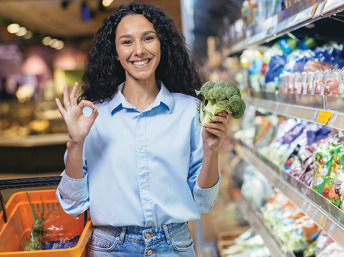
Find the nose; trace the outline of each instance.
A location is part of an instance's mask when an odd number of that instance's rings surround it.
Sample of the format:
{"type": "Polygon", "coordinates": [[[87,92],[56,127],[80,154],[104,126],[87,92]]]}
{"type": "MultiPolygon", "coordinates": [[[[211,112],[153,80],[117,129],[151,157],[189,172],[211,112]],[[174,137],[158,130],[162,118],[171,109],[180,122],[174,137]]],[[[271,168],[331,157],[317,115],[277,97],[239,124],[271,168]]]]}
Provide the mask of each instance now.
{"type": "Polygon", "coordinates": [[[144,46],[143,46],[142,42],[139,42],[135,44],[135,49],[134,49],[136,57],[137,56],[142,56],[145,52],[144,46]]]}

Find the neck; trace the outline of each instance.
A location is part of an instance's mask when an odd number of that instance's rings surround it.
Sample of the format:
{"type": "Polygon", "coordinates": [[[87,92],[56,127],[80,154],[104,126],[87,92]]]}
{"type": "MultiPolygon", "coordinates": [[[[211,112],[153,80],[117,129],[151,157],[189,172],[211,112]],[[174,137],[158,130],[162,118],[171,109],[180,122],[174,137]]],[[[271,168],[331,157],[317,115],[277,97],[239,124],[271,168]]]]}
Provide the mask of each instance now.
{"type": "Polygon", "coordinates": [[[142,110],[146,109],[151,103],[153,103],[155,99],[159,92],[159,89],[156,82],[155,77],[154,80],[150,79],[151,80],[138,80],[128,79],[127,77],[124,87],[122,91],[123,96],[127,99],[127,101],[139,109],[142,110]]]}

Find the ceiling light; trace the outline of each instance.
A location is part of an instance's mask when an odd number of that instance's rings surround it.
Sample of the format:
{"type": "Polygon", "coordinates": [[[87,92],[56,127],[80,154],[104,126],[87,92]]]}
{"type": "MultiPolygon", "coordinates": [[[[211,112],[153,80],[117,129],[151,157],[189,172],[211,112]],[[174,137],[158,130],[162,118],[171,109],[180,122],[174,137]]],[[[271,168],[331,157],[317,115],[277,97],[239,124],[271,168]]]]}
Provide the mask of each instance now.
{"type": "Polygon", "coordinates": [[[27,32],[24,36],[25,39],[29,39],[32,38],[32,32],[31,31],[27,31],[27,32]]]}
{"type": "Polygon", "coordinates": [[[19,31],[20,27],[20,25],[16,23],[12,23],[14,24],[10,24],[7,28],[8,32],[14,34],[12,33],[17,33],[19,31]]]}
{"type": "Polygon", "coordinates": [[[44,37],[42,41],[43,45],[48,46],[49,45],[51,40],[52,40],[51,37],[44,37]]]}
{"type": "Polygon", "coordinates": [[[27,33],[27,29],[24,27],[20,27],[18,31],[16,33],[17,36],[23,36],[27,33]]]}
{"type": "Polygon", "coordinates": [[[58,50],[61,50],[64,46],[64,42],[60,40],[57,40],[54,45],[54,48],[58,50]]]}
{"type": "Polygon", "coordinates": [[[52,48],[53,46],[57,40],[58,39],[51,39],[49,43],[49,44],[52,48]]]}
{"type": "Polygon", "coordinates": [[[114,0],[102,0],[102,2],[103,6],[107,7],[110,6],[113,1],[114,0]]]}

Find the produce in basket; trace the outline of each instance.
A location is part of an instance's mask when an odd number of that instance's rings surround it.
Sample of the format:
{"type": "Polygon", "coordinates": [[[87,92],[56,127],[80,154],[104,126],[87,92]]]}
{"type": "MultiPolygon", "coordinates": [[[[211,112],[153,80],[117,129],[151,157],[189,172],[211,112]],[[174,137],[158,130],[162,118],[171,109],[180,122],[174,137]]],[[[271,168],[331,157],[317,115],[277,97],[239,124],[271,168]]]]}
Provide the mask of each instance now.
{"type": "Polygon", "coordinates": [[[44,220],[46,216],[51,212],[49,210],[45,215],[45,207],[43,201],[41,197],[42,205],[42,209],[40,217],[39,216],[35,211],[29,195],[28,192],[26,192],[29,202],[31,206],[33,218],[33,223],[29,238],[28,239],[25,246],[25,251],[43,250],[45,243],[45,235],[51,231],[44,229],[43,224],[44,226],[44,220]]]}

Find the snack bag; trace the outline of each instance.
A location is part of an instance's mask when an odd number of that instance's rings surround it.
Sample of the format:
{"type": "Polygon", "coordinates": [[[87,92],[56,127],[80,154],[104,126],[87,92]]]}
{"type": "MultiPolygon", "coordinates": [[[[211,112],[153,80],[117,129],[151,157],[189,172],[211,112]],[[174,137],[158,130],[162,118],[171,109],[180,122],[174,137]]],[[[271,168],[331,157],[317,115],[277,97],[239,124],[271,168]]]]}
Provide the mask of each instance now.
{"type": "Polygon", "coordinates": [[[321,194],[326,198],[327,198],[331,188],[332,188],[329,178],[332,168],[332,163],[333,157],[331,153],[326,149],[324,149],[324,146],[321,146],[317,151],[315,158],[314,174],[313,189],[320,194],[321,194]]]}

